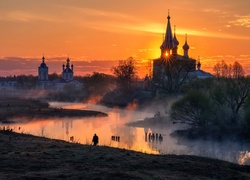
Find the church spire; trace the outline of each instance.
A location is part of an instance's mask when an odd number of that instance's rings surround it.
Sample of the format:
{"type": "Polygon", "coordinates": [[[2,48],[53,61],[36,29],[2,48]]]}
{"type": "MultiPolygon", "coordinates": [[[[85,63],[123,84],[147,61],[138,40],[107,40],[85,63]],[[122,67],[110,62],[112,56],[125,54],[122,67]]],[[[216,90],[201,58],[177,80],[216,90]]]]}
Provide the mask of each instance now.
{"type": "Polygon", "coordinates": [[[45,58],[43,53],[42,62],[43,63],[45,63],[45,58]]]}
{"type": "Polygon", "coordinates": [[[173,39],[171,27],[170,20],[169,10],[168,12],[168,16],[167,19],[168,19],[166,31],[164,40],[160,48],[161,50],[161,57],[165,57],[170,55],[170,52],[173,48],[173,39]]]}
{"type": "Polygon", "coordinates": [[[66,61],[67,62],[66,67],[67,68],[71,67],[70,66],[70,63],[69,54],[68,57],[66,61]]]}

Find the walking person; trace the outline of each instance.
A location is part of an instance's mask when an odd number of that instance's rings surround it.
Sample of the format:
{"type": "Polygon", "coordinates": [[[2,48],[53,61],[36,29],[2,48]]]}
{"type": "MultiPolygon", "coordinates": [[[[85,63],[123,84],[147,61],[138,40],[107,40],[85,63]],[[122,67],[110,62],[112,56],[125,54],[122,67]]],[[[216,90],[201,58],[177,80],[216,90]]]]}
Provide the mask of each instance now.
{"type": "Polygon", "coordinates": [[[99,139],[97,135],[95,133],[92,140],[94,146],[95,144],[95,147],[98,143],[99,139]]]}

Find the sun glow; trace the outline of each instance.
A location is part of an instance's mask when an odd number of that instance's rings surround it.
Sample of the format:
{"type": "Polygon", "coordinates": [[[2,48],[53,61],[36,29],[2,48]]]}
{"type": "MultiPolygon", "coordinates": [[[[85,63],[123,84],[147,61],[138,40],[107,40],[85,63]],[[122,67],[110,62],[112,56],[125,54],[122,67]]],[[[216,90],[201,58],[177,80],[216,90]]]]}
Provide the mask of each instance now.
{"type": "MultiPolygon", "coordinates": [[[[81,1],[73,2],[64,0],[51,3],[37,1],[31,4],[27,0],[20,6],[20,2],[10,3],[7,1],[1,4],[1,15],[0,19],[1,27],[1,40],[6,43],[0,50],[1,57],[0,62],[1,69],[0,76],[27,74],[37,75],[37,61],[44,52],[51,72],[60,73],[62,60],[69,53],[72,60],[76,66],[76,75],[85,75],[94,72],[101,72],[110,73],[110,67],[114,66],[113,62],[133,56],[136,59],[152,59],[159,58],[162,54],[159,46],[162,44],[163,32],[165,34],[167,19],[166,7],[164,1],[157,3],[150,1],[136,2],[138,1],[126,1],[123,6],[111,6],[111,1],[102,1],[96,4],[90,0],[83,4],[81,1]],[[144,6],[139,10],[131,6],[136,7],[144,6]],[[26,31],[19,32],[16,27],[26,31]],[[150,11],[156,12],[149,15],[150,11]],[[27,10],[27,6],[32,7],[27,10]],[[89,64],[84,62],[89,60],[89,64]],[[50,43],[47,43],[49,38],[50,43]],[[100,62],[107,61],[107,63],[100,62]]],[[[207,71],[212,72],[213,67],[220,59],[234,63],[235,60],[240,61],[245,68],[246,74],[250,74],[250,58],[248,48],[250,44],[249,31],[249,15],[248,11],[249,1],[240,4],[234,1],[230,2],[230,6],[235,7],[233,11],[224,7],[224,4],[220,1],[214,1],[213,5],[216,9],[208,8],[205,3],[186,3],[186,0],[180,0],[185,3],[190,11],[183,17],[183,11],[174,1],[169,4],[172,29],[176,24],[176,37],[179,42],[178,54],[183,55],[183,51],[182,47],[185,42],[185,35],[188,34],[188,44],[190,45],[189,56],[195,59],[199,56],[203,59],[201,69],[207,71]],[[228,59],[227,55],[231,55],[235,57],[228,59]],[[223,55],[223,58],[218,58],[217,55],[223,55]],[[234,44],[234,51],[230,50],[234,44]],[[246,55],[246,57],[241,57],[241,55],[246,55]],[[218,21],[214,21],[217,17],[218,21]]],[[[170,53],[163,56],[169,57],[170,53]]]]}

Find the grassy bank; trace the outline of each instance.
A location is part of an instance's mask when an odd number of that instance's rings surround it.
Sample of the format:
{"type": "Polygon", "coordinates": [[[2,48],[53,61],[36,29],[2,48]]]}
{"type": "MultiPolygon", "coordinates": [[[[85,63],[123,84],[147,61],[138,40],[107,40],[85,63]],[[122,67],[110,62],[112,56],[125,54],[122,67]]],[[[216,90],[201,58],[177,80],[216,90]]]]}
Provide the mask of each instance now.
{"type": "Polygon", "coordinates": [[[203,179],[240,179],[238,180],[250,179],[250,166],[242,166],[219,160],[194,156],[162,155],[150,155],[132,151],[107,147],[99,146],[83,145],[75,143],[70,143],[63,141],[43,138],[25,134],[20,134],[8,131],[0,131],[0,142],[1,146],[0,157],[0,179],[203,179]]]}
{"type": "Polygon", "coordinates": [[[36,99],[32,99],[10,98],[1,98],[0,107],[0,122],[5,123],[10,123],[11,119],[15,119],[16,117],[20,118],[24,118],[28,120],[30,119],[37,118],[41,118],[62,117],[80,117],[99,116],[107,116],[107,114],[101,112],[88,110],[77,110],[71,109],[73,110],[58,108],[50,108],[48,103],[36,99]]]}

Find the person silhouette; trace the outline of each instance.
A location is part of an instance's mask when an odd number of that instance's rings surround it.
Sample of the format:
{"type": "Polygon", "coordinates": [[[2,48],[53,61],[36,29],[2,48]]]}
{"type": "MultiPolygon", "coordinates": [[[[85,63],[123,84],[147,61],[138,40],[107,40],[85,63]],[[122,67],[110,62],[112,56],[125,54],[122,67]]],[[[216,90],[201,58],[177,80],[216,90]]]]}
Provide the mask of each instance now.
{"type": "Polygon", "coordinates": [[[163,138],[161,134],[160,133],[159,138],[160,144],[163,140],[163,138]]]}
{"type": "Polygon", "coordinates": [[[153,132],[152,136],[152,140],[154,143],[155,138],[155,134],[153,132]]]}
{"type": "Polygon", "coordinates": [[[94,146],[95,144],[95,147],[98,143],[99,139],[97,135],[95,133],[92,140],[94,146]]]}

